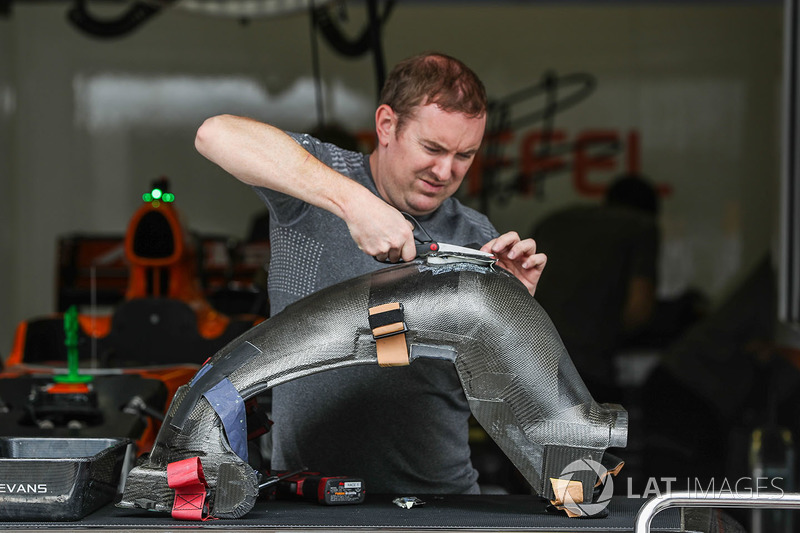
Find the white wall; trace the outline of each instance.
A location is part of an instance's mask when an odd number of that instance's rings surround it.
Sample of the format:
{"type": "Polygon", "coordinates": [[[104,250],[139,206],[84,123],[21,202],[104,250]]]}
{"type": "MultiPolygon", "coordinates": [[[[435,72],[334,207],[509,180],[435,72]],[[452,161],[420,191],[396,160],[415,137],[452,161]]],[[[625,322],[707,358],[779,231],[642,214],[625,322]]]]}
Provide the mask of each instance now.
{"type": "Polygon", "coordinates": [[[0,359],[9,352],[11,339],[10,335],[17,316],[11,309],[16,300],[11,291],[14,270],[12,259],[16,254],[14,229],[16,225],[16,197],[15,188],[16,180],[12,179],[14,164],[13,127],[15,100],[15,89],[12,76],[14,59],[11,48],[13,40],[9,24],[0,19],[0,57],[4,58],[0,62],[0,191],[3,191],[3,200],[0,204],[0,359]]]}
{"type": "MultiPolygon", "coordinates": [[[[74,232],[122,232],[145,187],[158,175],[169,175],[182,210],[195,230],[243,237],[251,215],[262,207],[252,193],[194,153],[193,134],[203,118],[221,112],[247,114],[298,131],[316,124],[311,70],[309,22],[305,13],[242,23],[175,10],[161,14],[128,36],[104,41],[80,33],[65,21],[66,3],[13,3],[11,18],[0,19],[0,184],[4,197],[0,210],[0,355],[7,355],[17,321],[55,310],[55,245],[58,235],[74,232]]],[[[715,296],[770,248],[774,237],[777,205],[782,20],[781,2],[677,3],[460,3],[398,3],[385,29],[384,44],[387,64],[423,50],[438,49],[464,59],[483,77],[491,97],[499,98],[538,82],[545,71],[592,73],[598,88],[586,101],[556,117],[556,125],[571,139],[589,128],[636,133],[640,136],[642,171],[674,191],[664,202],[665,243],[663,293],[675,292],[693,283],[715,296]]],[[[375,82],[371,58],[345,59],[320,40],[322,71],[326,87],[327,113],[352,129],[370,129],[375,98],[375,82]]],[[[543,197],[516,197],[506,204],[491,204],[490,213],[498,228],[528,230],[539,217],[568,202],[597,200],[580,196],[565,173],[546,182],[543,197]]],[[[355,36],[365,18],[362,7],[351,7],[346,31],[355,36]]],[[[516,158],[522,140],[537,124],[515,132],[506,153],[516,158]]],[[[591,181],[605,184],[615,171],[592,172],[591,181]]],[[[623,161],[630,147],[625,145],[616,161],[623,161]]]]}

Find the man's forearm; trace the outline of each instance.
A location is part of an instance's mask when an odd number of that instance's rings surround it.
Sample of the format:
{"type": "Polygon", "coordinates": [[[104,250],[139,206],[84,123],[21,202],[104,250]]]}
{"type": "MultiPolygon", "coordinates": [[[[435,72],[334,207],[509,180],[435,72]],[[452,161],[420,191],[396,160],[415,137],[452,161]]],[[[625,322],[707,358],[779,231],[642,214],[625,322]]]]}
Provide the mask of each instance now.
{"type": "Polygon", "coordinates": [[[244,183],[277,191],[330,211],[341,218],[346,218],[349,205],[353,199],[369,193],[365,188],[323,164],[280,129],[248,118],[229,115],[221,115],[207,119],[198,130],[195,141],[197,151],[244,183]]]}
{"type": "Polygon", "coordinates": [[[344,220],[353,239],[364,253],[392,261],[413,259],[415,252],[413,234],[410,225],[400,213],[362,185],[323,164],[280,129],[248,118],[225,115],[220,115],[206,120],[197,132],[195,146],[201,154],[244,183],[277,191],[326,210],[344,220]]]}

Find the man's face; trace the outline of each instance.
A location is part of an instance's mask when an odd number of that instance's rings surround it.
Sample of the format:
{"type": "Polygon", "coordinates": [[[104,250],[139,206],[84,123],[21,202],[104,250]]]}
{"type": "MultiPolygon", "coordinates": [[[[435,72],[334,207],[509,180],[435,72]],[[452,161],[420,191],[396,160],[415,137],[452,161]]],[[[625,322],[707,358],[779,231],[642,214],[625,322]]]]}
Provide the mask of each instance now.
{"type": "Polygon", "coordinates": [[[453,113],[444,111],[435,104],[429,104],[416,108],[414,115],[406,118],[401,131],[396,131],[397,117],[388,106],[384,106],[385,130],[381,133],[381,110],[377,114],[381,151],[379,167],[375,173],[375,179],[378,190],[385,199],[396,208],[414,215],[426,214],[435,210],[458,189],[480,146],[485,127],[486,117],[472,118],[457,112],[453,113]]]}

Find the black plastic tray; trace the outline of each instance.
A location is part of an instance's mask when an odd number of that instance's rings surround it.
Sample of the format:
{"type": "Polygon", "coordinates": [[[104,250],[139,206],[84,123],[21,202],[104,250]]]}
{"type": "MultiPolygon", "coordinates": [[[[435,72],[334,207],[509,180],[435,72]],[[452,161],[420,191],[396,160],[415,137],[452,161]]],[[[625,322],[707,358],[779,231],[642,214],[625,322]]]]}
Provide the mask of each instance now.
{"type": "Polygon", "coordinates": [[[0,521],[67,521],[78,520],[113,500],[116,496],[129,439],[93,438],[34,438],[0,437],[0,521]]]}

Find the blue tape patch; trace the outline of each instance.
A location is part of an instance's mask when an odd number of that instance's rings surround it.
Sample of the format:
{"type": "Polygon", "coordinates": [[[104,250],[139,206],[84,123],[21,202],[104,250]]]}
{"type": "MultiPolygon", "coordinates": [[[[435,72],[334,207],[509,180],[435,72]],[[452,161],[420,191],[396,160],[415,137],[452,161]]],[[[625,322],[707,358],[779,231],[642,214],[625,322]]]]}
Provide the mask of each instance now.
{"type": "Polygon", "coordinates": [[[226,377],[209,390],[203,394],[222,421],[223,427],[232,450],[244,461],[248,462],[247,429],[245,403],[231,381],[226,377]]]}

